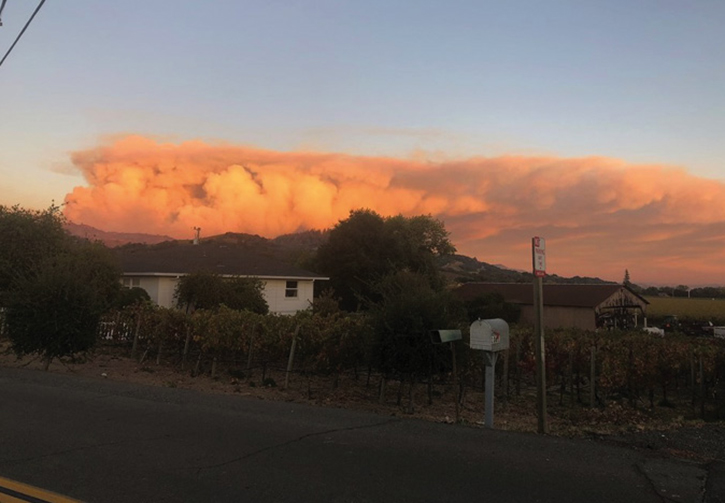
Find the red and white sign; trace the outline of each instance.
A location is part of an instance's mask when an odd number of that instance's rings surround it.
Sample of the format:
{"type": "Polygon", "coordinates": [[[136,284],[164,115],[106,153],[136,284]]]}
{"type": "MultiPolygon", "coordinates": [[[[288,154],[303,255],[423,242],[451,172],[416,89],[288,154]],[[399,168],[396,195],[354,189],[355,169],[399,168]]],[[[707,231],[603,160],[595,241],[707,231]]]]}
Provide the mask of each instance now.
{"type": "Polygon", "coordinates": [[[533,237],[532,241],[533,272],[535,277],[542,277],[546,276],[546,262],[545,239],[540,237],[533,237]]]}

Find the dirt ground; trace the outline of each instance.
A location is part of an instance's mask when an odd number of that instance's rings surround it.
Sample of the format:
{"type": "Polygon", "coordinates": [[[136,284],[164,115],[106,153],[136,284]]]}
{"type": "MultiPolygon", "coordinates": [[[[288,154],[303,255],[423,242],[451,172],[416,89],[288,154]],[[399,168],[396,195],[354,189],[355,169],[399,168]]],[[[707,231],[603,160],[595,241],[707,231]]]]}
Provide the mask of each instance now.
{"type": "MultiPolygon", "coordinates": [[[[213,380],[210,376],[210,363],[206,362],[199,375],[194,375],[194,361],[183,371],[169,361],[152,359],[140,364],[125,349],[109,346],[99,346],[82,361],[53,361],[48,371],[94,378],[131,382],[143,385],[182,388],[211,393],[237,394],[241,397],[304,403],[322,406],[362,410],[388,416],[401,416],[454,424],[456,415],[452,386],[432,386],[430,404],[427,384],[414,385],[411,395],[408,383],[403,386],[397,381],[386,381],[384,401],[379,401],[381,376],[362,373],[356,377],[348,373],[338,378],[289,374],[289,385],[285,388],[285,371],[277,368],[266,369],[263,382],[262,370],[258,368],[248,372],[232,371],[220,365],[213,380]]],[[[611,404],[604,409],[590,409],[579,405],[569,406],[567,396],[561,406],[558,396],[550,395],[548,401],[550,434],[559,436],[582,437],[656,451],[664,455],[698,461],[725,460],[725,424],[688,420],[676,409],[651,411],[611,404]]],[[[497,396],[495,404],[495,429],[536,433],[535,396],[513,396],[507,401],[497,396]]],[[[483,427],[484,396],[481,390],[466,390],[464,402],[460,410],[460,422],[473,427],[483,427]]],[[[28,357],[20,359],[10,352],[7,343],[0,342],[0,365],[43,370],[41,359],[28,357]]]]}

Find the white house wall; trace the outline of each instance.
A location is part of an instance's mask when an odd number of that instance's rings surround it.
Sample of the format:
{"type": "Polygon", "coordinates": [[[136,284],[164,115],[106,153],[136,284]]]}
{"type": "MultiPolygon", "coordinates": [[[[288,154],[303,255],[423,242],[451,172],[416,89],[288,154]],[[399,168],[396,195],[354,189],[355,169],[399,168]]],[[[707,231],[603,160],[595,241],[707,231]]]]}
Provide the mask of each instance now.
{"type": "Polygon", "coordinates": [[[149,276],[126,276],[133,278],[134,282],[139,281],[138,286],[144,289],[148,294],[152,301],[162,307],[173,307],[175,304],[174,299],[174,295],[178,279],[177,277],[149,276]]]}
{"type": "MultiPolygon", "coordinates": [[[[309,308],[313,299],[313,280],[297,280],[297,297],[286,297],[287,279],[263,279],[263,295],[269,307],[270,313],[287,314],[292,314],[309,308]]],[[[147,292],[153,302],[162,307],[175,307],[174,296],[176,287],[179,281],[179,277],[161,276],[130,276],[126,278],[137,278],[141,280],[139,286],[147,292]]]]}
{"type": "Polygon", "coordinates": [[[263,281],[264,285],[264,297],[268,304],[270,312],[282,314],[293,314],[299,311],[308,309],[311,305],[313,298],[313,280],[297,280],[298,290],[297,297],[286,297],[285,293],[286,289],[286,279],[267,279],[263,281]]]}
{"type": "Polygon", "coordinates": [[[173,307],[175,304],[174,296],[179,279],[175,277],[159,277],[158,290],[158,299],[157,303],[161,306],[168,307],[173,307]]]}

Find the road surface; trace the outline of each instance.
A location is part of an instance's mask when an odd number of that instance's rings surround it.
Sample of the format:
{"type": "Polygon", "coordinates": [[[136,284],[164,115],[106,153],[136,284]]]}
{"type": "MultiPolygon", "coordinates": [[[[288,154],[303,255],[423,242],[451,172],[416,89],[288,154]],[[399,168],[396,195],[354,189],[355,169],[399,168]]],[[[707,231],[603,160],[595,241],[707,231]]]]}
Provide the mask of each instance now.
{"type": "Polygon", "coordinates": [[[270,402],[233,395],[205,394],[189,390],[161,388],[20,369],[0,368],[0,476],[88,502],[327,502],[588,502],[595,503],[684,501],[721,501],[718,495],[706,494],[708,468],[676,460],[649,457],[641,451],[584,440],[573,440],[442,424],[285,402],[270,402]]]}

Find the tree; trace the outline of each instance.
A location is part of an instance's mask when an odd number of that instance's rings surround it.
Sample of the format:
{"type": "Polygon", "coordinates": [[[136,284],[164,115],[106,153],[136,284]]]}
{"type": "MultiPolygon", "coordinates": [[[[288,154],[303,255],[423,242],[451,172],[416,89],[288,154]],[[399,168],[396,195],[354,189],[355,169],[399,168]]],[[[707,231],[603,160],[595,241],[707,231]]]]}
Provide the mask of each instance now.
{"type": "Polygon", "coordinates": [[[647,287],[643,292],[644,295],[653,296],[659,296],[660,294],[660,290],[658,287],[650,286],[652,287],[647,287]]]}
{"type": "Polygon", "coordinates": [[[466,316],[465,310],[448,290],[434,290],[423,274],[406,271],[400,271],[387,277],[376,285],[381,299],[371,307],[370,314],[377,338],[376,350],[377,364],[382,371],[387,373],[395,371],[408,374],[427,371],[432,348],[429,334],[429,330],[452,328],[459,326],[466,316]]]}
{"type": "Polygon", "coordinates": [[[268,306],[263,294],[263,283],[255,278],[234,277],[226,278],[209,272],[196,272],[183,277],[179,281],[175,294],[177,305],[187,310],[204,309],[215,309],[223,305],[235,310],[248,310],[260,314],[267,314],[268,306]]]}
{"type": "Polygon", "coordinates": [[[18,206],[9,207],[0,205],[0,236],[2,236],[2,246],[0,246],[0,306],[7,304],[6,297],[13,287],[13,283],[21,278],[27,278],[42,261],[64,249],[71,240],[70,236],[64,231],[63,225],[64,221],[58,207],[54,205],[45,210],[39,211],[24,209],[18,206]]]}
{"type": "Polygon", "coordinates": [[[13,350],[17,355],[36,354],[41,356],[47,369],[52,359],[86,351],[96,342],[100,317],[117,298],[120,288],[120,272],[108,250],[100,244],[68,239],[64,248],[40,259],[27,271],[13,281],[11,293],[8,297],[6,323],[13,350]]]}
{"type": "Polygon", "coordinates": [[[629,287],[631,286],[630,275],[628,269],[625,269],[625,272],[623,281],[623,285],[629,287]]]}
{"type": "Polygon", "coordinates": [[[132,306],[145,303],[150,303],[151,301],[150,297],[146,290],[140,287],[134,287],[130,288],[122,288],[115,302],[114,307],[120,310],[132,306]]]}
{"type": "Polygon", "coordinates": [[[673,292],[673,296],[680,297],[688,297],[689,287],[685,285],[679,285],[677,286],[676,286],[673,292]]]}
{"type": "Polygon", "coordinates": [[[487,319],[500,318],[505,320],[509,323],[514,323],[518,321],[520,317],[521,309],[520,305],[506,302],[502,294],[495,292],[491,292],[479,296],[465,303],[465,307],[468,315],[469,322],[473,322],[479,319],[487,319]]]}
{"type": "Polygon", "coordinates": [[[404,270],[422,274],[435,289],[443,287],[443,281],[437,267],[436,258],[456,251],[442,222],[429,216],[404,217],[400,215],[386,218],[369,209],[352,210],[347,219],[341,221],[330,231],[328,239],[318,250],[316,261],[318,269],[330,276],[331,285],[341,300],[341,306],[347,310],[356,310],[378,300],[381,296],[374,286],[385,277],[404,270]]]}

